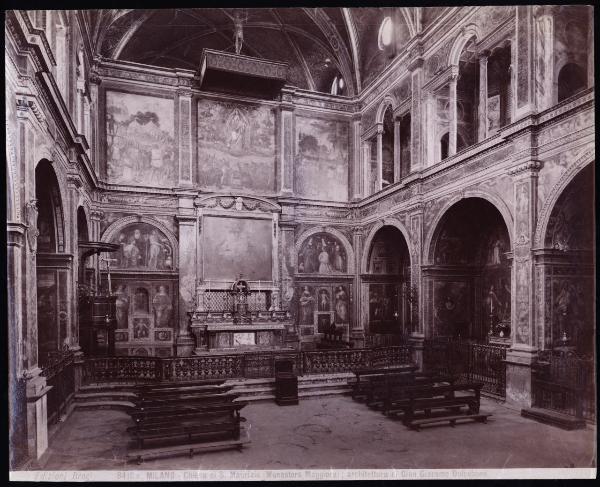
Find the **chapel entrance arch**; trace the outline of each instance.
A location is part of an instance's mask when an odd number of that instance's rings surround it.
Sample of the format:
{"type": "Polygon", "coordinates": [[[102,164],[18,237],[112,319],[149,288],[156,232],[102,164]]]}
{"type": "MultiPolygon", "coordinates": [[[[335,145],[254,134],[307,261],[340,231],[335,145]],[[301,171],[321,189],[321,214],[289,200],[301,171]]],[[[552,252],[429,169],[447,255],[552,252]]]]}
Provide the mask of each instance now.
{"type": "Polygon", "coordinates": [[[592,163],[585,166],[566,186],[557,198],[549,218],[544,237],[544,250],[538,252],[537,261],[544,285],[542,290],[546,307],[539,311],[546,314],[543,321],[545,328],[542,346],[546,348],[567,347],[581,354],[593,353],[595,333],[595,304],[594,293],[595,261],[594,174],[594,165],[592,163]]]}
{"type": "Polygon", "coordinates": [[[430,335],[442,337],[463,338],[483,343],[492,336],[509,342],[511,309],[511,261],[509,232],[502,215],[494,205],[483,198],[469,197],[458,201],[449,208],[441,218],[433,235],[429,257],[431,264],[425,270],[432,299],[428,300],[430,323],[430,335]]]}
{"type": "Polygon", "coordinates": [[[68,339],[68,288],[70,265],[70,256],[64,254],[64,226],[63,209],[58,180],[50,161],[43,160],[37,165],[35,173],[37,208],[37,257],[36,261],[37,291],[38,350],[39,364],[43,366],[48,364],[53,354],[61,350],[68,339]]]}
{"type": "Polygon", "coordinates": [[[368,336],[367,342],[377,346],[410,334],[410,283],[411,279],[410,270],[410,253],[405,237],[399,229],[391,225],[385,225],[376,231],[369,245],[365,273],[361,276],[363,281],[367,286],[367,317],[366,332],[368,336]]]}

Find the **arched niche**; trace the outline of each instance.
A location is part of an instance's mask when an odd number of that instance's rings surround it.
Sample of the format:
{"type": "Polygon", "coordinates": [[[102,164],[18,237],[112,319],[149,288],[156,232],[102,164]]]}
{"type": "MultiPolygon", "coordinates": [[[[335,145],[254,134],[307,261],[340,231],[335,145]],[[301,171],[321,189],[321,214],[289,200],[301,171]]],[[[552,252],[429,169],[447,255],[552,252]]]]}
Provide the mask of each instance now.
{"type": "Polygon", "coordinates": [[[33,246],[36,251],[37,325],[37,350],[40,366],[44,367],[52,361],[52,357],[67,344],[70,336],[69,321],[70,316],[69,297],[69,274],[71,270],[71,256],[64,253],[66,244],[63,204],[59,182],[52,163],[47,160],[41,160],[37,165],[35,171],[35,179],[36,201],[28,205],[28,225],[37,227],[37,231],[31,233],[33,246]],[[37,221],[33,220],[37,212],[37,221]],[[33,241],[36,232],[37,238],[33,241]]]}
{"type": "Polygon", "coordinates": [[[586,89],[587,87],[587,75],[584,68],[575,63],[566,63],[561,69],[558,74],[557,81],[557,101],[560,102],[586,89]]]}
{"type": "Polygon", "coordinates": [[[495,336],[509,338],[511,328],[511,242],[509,229],[501,212],[492,203],[482,198],[469,197],[458,200],[445,210],[436,224],[429,250],[430,265],[425,269],[433,294],[428,303],[433,335],[461,337],[484,342],[490,333],[495,336]]]}
{"type": "Polygon", "coordinates": [[[61,253],[65,251],[65,242],[64,217],[61,193],[56,174],[51,163],[47,160],[42,160],[37,166],[35,171],[36,185],[36,195],[38,210],[37,228],[39,233],[37,243],[37,251],[44,253],[61,253]]]}
{"type": "Polygon", "coordinates": [[[361,276],[363,284],[363,298],[366,302],[367,309],[363,316],[367,322],[365,327],[372,343],[379,343],[378,335],[407,335],[412,329],[410,306],[411,274],[411,259],[409,242],[405,228],[398,222],[387,219],[378,224],[370,233],[366,241],[361,266],[361,276]]]}
{"type": "Polygon", "coordinates": [[[106,229],[101,241],[118,244],[122,247],[111,256],[118,261],[112,265],[117,269],[137,271],[175,271],[178,267],[178,246],[177,241],[170,231],[160,222],[151,218],[139,216],[121,218],[106,229]]]}
{"type": "Polygon", "coordinates": [[[568,347],[580,354],[592,354],[595,335],[595,232],[594,197],[594,164],[588,164],[571,179],[557,197],[550,213],[543,238],[544,250],[536,252],[538,270],[543,286],[539,292],[543,293],[544,309],[539,311],[544,315],[544,348],[568,347]]]}
{"type": "Polygon", "coordinates": [[[344,235],[334,229],[328,228],[316,228],[306,232],[300,237],[296,246],[297,264],[296,268],[299,275],[308,275],[312,274],[323,275],[346,275],[354,273],[354,256],[351,246],[344,235]]]}

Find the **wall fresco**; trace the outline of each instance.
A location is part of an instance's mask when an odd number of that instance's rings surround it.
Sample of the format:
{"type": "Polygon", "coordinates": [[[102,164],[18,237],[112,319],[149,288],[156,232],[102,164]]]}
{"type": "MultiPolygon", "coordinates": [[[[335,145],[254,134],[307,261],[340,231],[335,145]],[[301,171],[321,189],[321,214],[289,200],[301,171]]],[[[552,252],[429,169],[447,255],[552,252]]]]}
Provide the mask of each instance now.
{"type": "Polygon", "coordinates": [[[169,241],[165,234],[152,225],[145,223],[134,223],[124,227],[120,232],[113,237],[112,242],[120,245],[120,249],[111,256],[117,260],[111,266],[121,269],[160,270],[173,270],[173,250],[169,241]]]}
{"type": "Polygon", "coordinates": [[[210,279],[221,280],[226,279],[235,280],[241,273],[246,280],[272,280],[272,220],[217,217],[208,216],[203,219],[202,227],[203,243],[204,280],[210,279]]]}
{"type": "Polygon", "coordinates": [[[275,115],[273,107],[208,100],[198,100],[198,184],[203,188],[215,190],[230,189],[239,189],[270,192],[274,190],[275,180],[275,115]]]}
{"type": "Polygon", "coordinates": [[[303,244],[298,256],[298,273],[338,274],[347,272],[347,257],[343,245],[334,237],[326,233],[318,233],[308,238],[303,244]]]}
{"type": "Polygon", "coordinates": [[[348,162],[349,128],[347,122],[303,117],[297,116],[296,121],[297,139],[295,161],[296,191],[299,196],[310,198],[339,201],[348,201],[348,162]]]}
{"type": "Polygon", "coordinates": [[[461,281],[436,281],[434,284],[434,327],[436,335],[447,336],[469,336],[470,332],[470,313],[468,297],[468,287],[467,282],[461,281]]]}
{"type": "Polygon", "coordinates": [[[172,100],[162,98],[108,91],[106,95],[106,146],[107,178],[110,183],[163,187],[173,185],[176,177],[176,147],[174,137],[174,109],[172,100]]]}

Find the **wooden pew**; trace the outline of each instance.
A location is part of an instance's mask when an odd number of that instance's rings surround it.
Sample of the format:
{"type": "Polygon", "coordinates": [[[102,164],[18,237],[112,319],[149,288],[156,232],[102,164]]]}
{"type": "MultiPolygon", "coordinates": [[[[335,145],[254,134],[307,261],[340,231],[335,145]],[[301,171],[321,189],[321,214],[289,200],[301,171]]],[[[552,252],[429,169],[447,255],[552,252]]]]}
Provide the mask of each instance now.
{"type": "Polygon", "coordinates": [[[448,421],[452,427],[457,421],[468,420],[486,422],[490,414],[480,414],[480,393],[483,383],[468,383],[464,384],[424,385],[407,386],[401,396],[391,400],[386,411],[388,416],[394,416],[402,413],[402,421],[409,428],[419,430],[421,426],[448,421]],[[461,408],[465,406],[469,409],[465,412],[461,412],[461,408]],[[461,392],[461,395],[456,395],[456,392],[461,392]]]}
{"type": "Polygon", "coordinates": [[[196,393],[168,395],[159,398],[155,397],[146,398],[142,397],[133,401],[137,408],[147,410],[154,408],[166,408],[184,405],[186,404],[195,405],[214,403],[231,402],[240,396],[237,393],[225,392],[223,393],[196,393]]]}
{"type": "Polygon", "coordinates": [[[393,375],[385,377],[373,379],[368,390],[365,403],[371,408],[383,411],[384,415],[390,407],[393,401],[402,398],[407,387],[428,386],[434,386],[440,384],[454,384],[457,378],[454,376],[443,376],[432,374],[418,373],[410,375],[406,374],[402,375],[393,375]]]}
{"type": "Polygon", "coordinates": [[[208,386],[197,386],[181,388],[176,388],[152,390],[145,391],[141,393],[136,393],[137,400],[142,400],[159,399],[175,397],[182,397],[192,395],[212,394],[229,392],[234,387],[231,385],[212,385],[208,386]]]}
{"type": "Polygon", "coordinates": [[[348,382],[352,389],[352,396],[354,400],[359,400],[363,397],[366,390],[368,390],[370,380],[377,377],[382,377],[387,375],[406,374],[414,373],[418,368],[418,366],[411,364],[404,364],[402,365],[398,365],[375,367],[364,367],[353,370],[356,380],[348,382]]]}
{"type": "Polygon", "coordinates": [[[217,380],[210,380],[188,381],[175,383],[173,382],[164,382],[144,384],[135,386],[134,391],[137,394],[142,394],[150,392],[167,391],[188,390],[201,389],[207,387],[223,386],[226,381],[221,379],[217,380]]]}
{"type": "Polygon", "coordinates": [[[248,404],[244,401],[240,401],[224,404],[209,404],[198,407],[188,406],[183,406],[167,410],[163,409],[151,411],[138,411],[131,415],[135,425],[128,428],[128,431],[134,431],[145,425],[177,421],[197,418],[201,420],[204,418],[213,418],[225,415],[235,416],[242,421],[240,414],[240,410],[248,404]]]}

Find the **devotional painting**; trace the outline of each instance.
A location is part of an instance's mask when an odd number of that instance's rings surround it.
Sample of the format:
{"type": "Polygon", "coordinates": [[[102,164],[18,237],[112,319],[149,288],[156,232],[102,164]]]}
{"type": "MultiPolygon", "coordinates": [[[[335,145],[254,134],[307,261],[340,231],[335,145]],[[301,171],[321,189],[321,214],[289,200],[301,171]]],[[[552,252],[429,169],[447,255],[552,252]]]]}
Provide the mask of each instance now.
{"type": "Polygon", "coordinates": [[[310,285],[300,285],[296,291],[298,298],[297,304],[299,309],[296,314],[299,326],[317,326],[319,332],[323,332],[330,331],[331,326],[336,325],[347,324],[350,322],[349,297],[348,285],[335,284],[317,285],[312,284],[310,285]]]}
{"type": "Polygon", "coordinates": [[[205,216],[202,223],[204,280],[235,280],[241,274],[245,280],[254,281],[272,281],[272,247],[273,223],[270,219],[233,218],[210,216],[205,216]]]}
{"type": "Polygon", "coordinates": [[[296,116],[296,123],[297,139],[295,161],[295,170],[296,192],[302,197],[326,200],[343,201],[348,201],[348,154],[349,134],[348,123],[343,121],[319,119],[296,116]]]}
{"type": "Polygon", "coordinates": [[[238,190],[273,191],[275,184],[275,118],[274,107],[227,102],[204,99],[198,101],[198,183],[200,187],[214,190],[233,189],[238,190]]]}
{"type": "Polygon", "coordinates": [[[334,237],[326,233],[317,233],[306,240],[302,246],[298,256],[298,273],[338,274],[343,274],[347,273],[347,258],[346,253],[341,243],[334,237]]]}
{"type": "Polygon", "coordinates": [[[467,283],[463,281],[436,281],[434,284],[434,311],[435,333],[440,336],[459,336],[468,337],[470,334],[468,299],[467,293],[468,289],[467,283]]]}
{"type": "Polygon", "coordinates": [[[120,269],[159,270],[173,270],[173,250],[169,241],[165,234],[152,225],[145,223],[134,223],[124,227],[120,232],[113,237],[112,242],[119,245],[120,249],[113,254],[116,261],[113,266],[120,269]]]}
{"type": "Polygon", "coordinates": [[[110,91],[106,92],[106,152],[107,176],[110,183],[162,187],[174,185],[176,176],[176,147],[174,137],[174,113],[173,102],[169,99],[110,91]]]}

